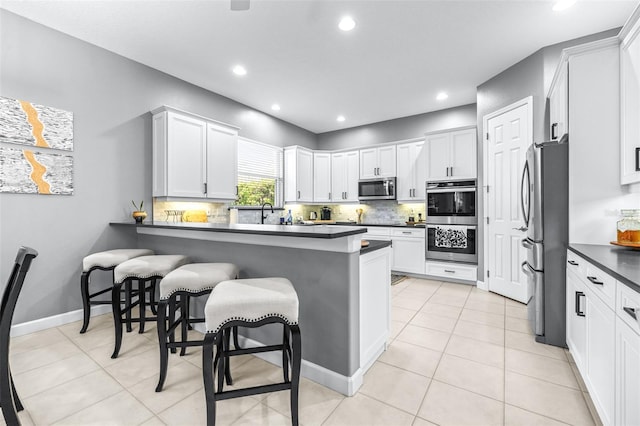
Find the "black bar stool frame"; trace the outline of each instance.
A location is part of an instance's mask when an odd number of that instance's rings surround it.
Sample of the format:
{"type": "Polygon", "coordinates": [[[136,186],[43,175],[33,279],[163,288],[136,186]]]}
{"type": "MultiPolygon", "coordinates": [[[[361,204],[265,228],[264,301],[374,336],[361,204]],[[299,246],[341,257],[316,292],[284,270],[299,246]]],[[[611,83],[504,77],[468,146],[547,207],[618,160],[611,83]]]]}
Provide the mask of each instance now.
{"type": "MultiPolygon", "coordinates": [[[[160,351],[160,369],[159,380],[155,392],[161,392],[166,380],[168,365],[168,352],[175,353],[177,348],[181,348],[180,352],[180,356],[184,356],[187,347],[200,347],[204,346],[204,340],[188,340],[188,330],[192,329],[192,323],[205,323],[205,318],[201,317],[195,318],[190,318],[190,297],[197,297],[210,294],[213,289],[207,289],[199,292],[177,291],[171,294],[169,298],[159,300],[158,305],[157,328],[160,351]],[[175,330],[181,325],[181,340],[176,342],[175,339],[175,330]],[[179,310],[179,317],[176,319],[176,314],[179,310]]],[[[233,331],[234,345],[236,349],[240,349],[238,338],[238,328],[233,326],[233,331]]],[[[230,386],[232,382],[228,366],[227,365],[227,382],[230,386]]]]}
{"type": "Polygon", "coordinates": [[[153,314],[157,315],[157,308],[158,302],[155,301],[156,282],[163,277],[159,276],[152,276],[145,278],[137,278],[133,277],[125,279],[122,283],[114,283],[112,289],[112,308],[115,330],[115,344],[113,353],[110,358],[116,359],[121,348],[123,332],[122,328],[123,324],[123,314],[126,316],[124,322],[127,326],[127,333],[132,331],[131,323],[136,322],[140,324],[139,329],[140,334],[144,333],[145,325],[146,321],[157,321],[157,316],[146,316],[146,306],[149,305],[153,314]],[[139,318],[131,318],[131,312],[137,306],[139,306],[139,318]],[[121,293],[123,285],[125,295],[124,304],[121,298],[121,293]],[[136,291],[132,288],[133,281],[137,281],[138,287],[136,291]],[[146,295],[149,294],[149,303],[146,302],[146,295]],[[136,301],[132,299],[137,296],[136,301]]]}
{"type": "Polygon", "coordinates": [[[206,402],[207,420],[207,426],[215,426],[216,412],[216,401],[284,390],[291,390],[291,404],[292,426],[298,426],[299,422],[298,404],[301,363],[301,337],[299,325],[290,325],[282,318],[278,316],[271,316],[255,322],[235,320],[226,323],[216,332],[209,332],[205,335],[203,351],[203,378],[206,402]],[[228,366],[229,357],[233,356],[274,351],[282,350],[284,382],[278,383],[224,391],[224,377],[227,376],[227,383],[231,385],[228,366]],[[273,323],[280,323],[284,325],[283,344],[231,350],[229,348],[229,334],[234,327],[241,327],[254,328],[273,323]],[[216,368],[217,370],[217,392],[214,384],[216,368]],[[216,353],[214,360],[213,349],[215,345],[216,353]],[[291,379],[289,379],[289,367],[291,367],[291,379]]]}
{"type": "Polygon", "coordinates": [[[33,259],[38,256],[38,252],[32,248],[26,247],[21,247],[18,251],[13,269],[6,287],[4,291],[0,308],[0,405],[6,424],[10,426],[21,425],[17,413],[24,409],[19,398],[14,385],[10,369],[9,358],[11,324],[17,300],[23,286],[26,275],[31,265],[33,259]]]}
{"type": "Polygon", "coordinates": [[[92,293],[89,292],[90,277],[91,273],[96,270],[111,271],[112,273],[112,284],[113,282],[113,272],[116,266],[106,267],[94,266],[87,271],[83,271],[81,275],[81,291],[83,306],[83,324],[80,333],[82,334],[86,332],[88,328],[90,320],[90,307],[93,305],[112,305],[112,300],[90,300],[95,297],[103,294],[112,291],[112,285],[106,288],[92,293]]]}

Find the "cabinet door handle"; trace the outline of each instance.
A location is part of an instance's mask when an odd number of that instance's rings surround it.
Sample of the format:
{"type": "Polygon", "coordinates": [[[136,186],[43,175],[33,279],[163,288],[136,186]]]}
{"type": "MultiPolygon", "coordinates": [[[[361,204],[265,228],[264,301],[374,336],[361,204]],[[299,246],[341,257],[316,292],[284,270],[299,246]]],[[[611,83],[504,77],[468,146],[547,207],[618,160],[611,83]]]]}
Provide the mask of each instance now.
{"type": "Polygon", "coordinates": [[[298,189],[297,194],[297,199],[300,199],[301,195],[301,193],[298,189]]]}
{"type": "Polygon", "coordinates": [[[579,316],[585,317],[585,313],[580,309],[580,298],[581,296],[585,296],[585,292],[576,291],[575,294],[575,313],[579,316]]]}
{"type": "Polygon", "coordinates": [[[568,260],[568,263],[573,266],[577,266],[580,265],[576,262],[572,260],[568,260]]]}
{"type": "Polygon", "coordinates": [[[453,166],[450,166],[450,176],[453,176],[454,172],[453,174],[453,166]]]}
{"type": "Polygon", "coordinates": [[[623,306],[623,310],[628,314],[635,320],[637,319],[636,310],[636,308],[624,307],[623,306]]]}
{"type": "Polygon", "coordinates": [[[558,138],[557,130],[558,126],[558,123],[553,123],[551,127],[551,139],[554,140],[558,138]]]}
{"type": "Polygon", "coordinates": [[[207,189],[207,183],[202,184],[204,185],[204,194],[207,194],[208,190],[207,192],[208,187],[207,189]]]}
{"type": "Polygon", "coordinates": [[[454,270],[449,270],[445,269],[444,272],[449,273],[453,273],[454,275],[456,271],[454,270]]]}
{"type": "Polygon", "coordinates": [[[328,199],[331,200],[331,192],[329,192],[328,195],[328,199]]]}
{"type": "Polygon", "coordinates": [[[635,171],[640,171],[640,147],[636,147],[638,148],[635,148],[635,171]]]}
{"type": "Polygon", "coordinates": [[[592,276],[587,276],[587,279],[592,283],[596,285],[603,285],[605,284],[601,281],[598,281],[598,279],[596,277],[592,276]]]}
{"type": "Polygon", "coordinates": [[[239,187],[237,184],[235,188],[236,188],[236,190],[235,195],[239,195],[239,187]]]}
{"type": "Polygon", "coordinates": [[[344,192],[343,195],[343,199],[347,200],[346,199],[348,198],[347,193],[348,192],[344,192]]]}

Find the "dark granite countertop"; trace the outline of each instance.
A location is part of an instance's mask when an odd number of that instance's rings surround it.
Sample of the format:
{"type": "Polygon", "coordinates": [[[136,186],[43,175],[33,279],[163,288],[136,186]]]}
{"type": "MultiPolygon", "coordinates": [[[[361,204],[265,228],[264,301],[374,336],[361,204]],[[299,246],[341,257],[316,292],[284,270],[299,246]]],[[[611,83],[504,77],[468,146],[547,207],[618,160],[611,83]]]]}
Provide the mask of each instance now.
{"type": "MultiPolygon", "coordinates": [[[[406,228],[413,228],[424,229],[424,226],[406,225],[408,224],[402,223],[363,223],[359,224],[350,222],[343,222],[337,221],[335,225],[342,226],[350,226],[373,227],[383,227],[406,228]]],[[[424,221],[423,224],[424,225],[424,221]]]]}
{"type": "Polygon", "coordinates": [[[270,225],[248,224],[224,224],[204,223],[182,222],[154,222],[142,224],[138,224],[131,222],[111,222],[110,225],[115,226],[120,226],[185,230],[205,231],[216,232],[279,236],[330,239],[340,238],[365,233],[365,229],[354,226],[350,227],[334,225],[315,225],[311,226],[299,225],[270,225]]]}
{"type": "Polygon", "coordinates": [[[640,292],[640,251],[617,246],[609,245],[569,244],[569,250],[585,259],[609,274],[634,290],[640,292]]]}
{"type": "Polygon", "coordinates": [[[392,242],[390,241],[371,240],[367,239],[368,240],[365,240],[369,242],[369,246],[361,248],[360,253],[362,255],[371,252],[375,251],[382,248],[387,247],[392,245],[392,242]]]}

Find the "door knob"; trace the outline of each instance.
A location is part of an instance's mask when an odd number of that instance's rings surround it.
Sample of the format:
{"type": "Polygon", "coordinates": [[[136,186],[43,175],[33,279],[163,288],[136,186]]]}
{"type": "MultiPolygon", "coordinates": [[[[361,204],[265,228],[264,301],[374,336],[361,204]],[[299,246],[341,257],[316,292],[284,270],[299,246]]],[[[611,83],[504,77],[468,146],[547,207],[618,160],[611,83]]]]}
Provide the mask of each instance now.
{"type": "Polygon", "coordinates": [[[517,228],[513,228],[511,229],[521,231],[523,232],[528,230],[529,229],[525,226],[522,226],[517,228]]]}

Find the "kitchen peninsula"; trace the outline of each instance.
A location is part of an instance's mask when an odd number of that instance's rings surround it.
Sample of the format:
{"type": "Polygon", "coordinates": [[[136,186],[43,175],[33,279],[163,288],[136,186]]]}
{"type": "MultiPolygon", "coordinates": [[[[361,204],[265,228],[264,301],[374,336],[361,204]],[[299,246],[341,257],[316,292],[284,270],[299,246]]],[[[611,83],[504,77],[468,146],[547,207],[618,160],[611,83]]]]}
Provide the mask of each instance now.
{"type": "MultiPolygon", "coordinates": [[[[389,333],[390,307],[390,242],[372,242],[369,247],[361,248],[361,239],[367,228],[329,225],[305,226],[155,222],[151,224],[115,223],[109,224],[119,232],[127,233],[136,232],[137,246],[153,249],[158,254],[183,254],[189,256],[190,262],[230,262],[239,266],[241,278],[251,278],[277,276],[288,278],[294,285],[300,301],[300,324],[303,346],[302,375],[346,395],[353,395],[361,386],[364,373],[386,348],[389,333]]],[[[247,329],[240,333],[253,344],[275,344],[281,336],[281,329],[275,325],[258,329],[247,329]]],[[[191,308],[201,310],[204,301],[199,301],[191,308]]],[[[266,360],[279,363],[278,355],[271,359],[266,355],[266,360]]]]}

